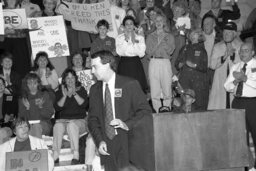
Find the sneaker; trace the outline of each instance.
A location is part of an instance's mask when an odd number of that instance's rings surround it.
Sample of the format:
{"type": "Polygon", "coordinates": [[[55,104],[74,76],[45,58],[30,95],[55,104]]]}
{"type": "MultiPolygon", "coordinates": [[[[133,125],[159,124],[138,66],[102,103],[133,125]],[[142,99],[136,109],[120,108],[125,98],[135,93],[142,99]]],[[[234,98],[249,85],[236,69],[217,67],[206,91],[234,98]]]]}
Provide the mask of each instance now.
{"type": "Polygon", "coordinates": [[[71,161],[71,165],[76,165],[80,164],[80,163],[78,159],[72,159],[71,161]]]}

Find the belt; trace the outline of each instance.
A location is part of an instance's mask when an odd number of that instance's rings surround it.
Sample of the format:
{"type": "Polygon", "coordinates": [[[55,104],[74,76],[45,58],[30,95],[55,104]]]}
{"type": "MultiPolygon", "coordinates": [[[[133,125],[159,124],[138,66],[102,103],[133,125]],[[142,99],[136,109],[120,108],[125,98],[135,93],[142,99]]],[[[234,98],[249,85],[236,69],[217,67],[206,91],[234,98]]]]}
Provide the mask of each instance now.
{"type": "Polygon", "coordinates": [[[150,56],[152,57],[150,58],[161,59],[165,59],[167,58],[161,57],[150,56]]]}

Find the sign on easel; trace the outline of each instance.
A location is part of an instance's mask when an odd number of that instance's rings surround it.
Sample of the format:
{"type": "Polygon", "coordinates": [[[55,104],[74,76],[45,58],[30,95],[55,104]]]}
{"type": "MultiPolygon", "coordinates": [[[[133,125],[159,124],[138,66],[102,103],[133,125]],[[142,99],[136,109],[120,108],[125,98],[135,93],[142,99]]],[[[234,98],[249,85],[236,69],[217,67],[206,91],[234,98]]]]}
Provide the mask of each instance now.
{"type": "Polygon", "coordinates": [[[46,149],[42,149],[40,150],[25,151],[13,152],[7,152],[6,155],[6,171],[18,171],[22,170],[27,171],[47,171],[48,169],[48,152],[46,149]]]}

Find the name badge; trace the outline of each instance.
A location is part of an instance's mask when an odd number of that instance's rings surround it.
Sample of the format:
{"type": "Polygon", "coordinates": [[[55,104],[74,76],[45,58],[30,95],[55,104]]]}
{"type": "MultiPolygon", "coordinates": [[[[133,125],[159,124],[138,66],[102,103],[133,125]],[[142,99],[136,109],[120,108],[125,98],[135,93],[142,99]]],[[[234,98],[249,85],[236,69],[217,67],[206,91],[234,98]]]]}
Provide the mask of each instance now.
{"type": "Polygon", "coordinates": [[[251,71],[253,73],[255,73],[256,72],[256,68],[252,68],[251,71]]]}
{"type": "Polygon", "coordinates": [[[6,99],[6,101],[12,101],[13,100],[13,96],[7,96],[6,99]]]}
{"type": "Polygon", "coordinates": [[[111,46],[111,41],[106,41],[106,46],[111,46]]]}
{"type": "Polygon", "coordinates": [[[195,51],[195,56],[200,56],[201,51],[195,51]]]}
{"type": "Polygon", "coordinates": [[[122,97],[122,89],[115,89],[115,97],[119,98],[122,97]]]}

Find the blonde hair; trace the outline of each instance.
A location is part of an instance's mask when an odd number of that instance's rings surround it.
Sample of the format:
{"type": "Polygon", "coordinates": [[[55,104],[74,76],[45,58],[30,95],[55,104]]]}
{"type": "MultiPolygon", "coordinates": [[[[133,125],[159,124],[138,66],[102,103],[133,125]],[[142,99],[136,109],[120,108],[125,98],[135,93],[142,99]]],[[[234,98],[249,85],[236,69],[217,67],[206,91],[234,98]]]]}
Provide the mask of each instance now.
{"type": "Polygon", "coordinates": [[[163,21],[163,30],[166,32],[170,32],[170,30],[169,26],[167,22],[167,17],[162,13],[157,13],[156,15],[156,19],[158,17],[162,17],[163,21]]]}

